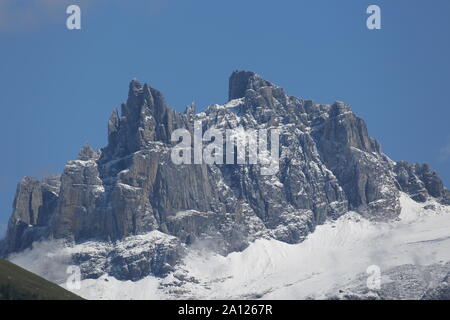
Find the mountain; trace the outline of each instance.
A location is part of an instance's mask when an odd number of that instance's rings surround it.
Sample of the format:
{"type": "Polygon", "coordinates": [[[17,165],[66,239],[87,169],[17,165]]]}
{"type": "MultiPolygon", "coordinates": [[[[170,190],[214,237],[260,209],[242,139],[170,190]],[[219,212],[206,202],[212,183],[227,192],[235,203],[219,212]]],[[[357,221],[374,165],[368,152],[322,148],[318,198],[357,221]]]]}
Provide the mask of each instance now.
{"type": "Polygon", "coordinates": [[[262,239],[289,244],[301,243],[320,226],[355,212],[363,219],[373,223],[397,221],[402,210],[401,196],[405,195],[424,205],[450,205],[450,193],[436,173],[425,164],[412,164],[404,161],[394,162],[383,153],[378,142],[369,136],[365,122],[351,111],[351,107],[339,101],[329,105],[286,95],[284,90],[252,72],[235,70],[229,80],[229,101],[223,105],[211,105],[204,112],[196,113],[194,105],[187,107],[184,113],[179,113],[166,105],[162,94],[157,90],[136,80],[131,81],[127,101],[121,105],[121,113],[115,108],[108,122],[108,145],[96,153],[87,145],[83,146],[77,159],[67,163],[62,174],[47,177],[40,181],[29,176],[19,182],[6,237],[0,244],[0,252],[3,257],[13,257],[40,242],[53,241],[71,248],[70,263],[80,266],[84,279],[98,279],[106,274],[120,280],[141,280],[148,276],[165,277],[176,271],[192,248],[206,249],[223,256],[245,250],[253,243],[262,239]],[[263,164],[175,164],[171,158],[171,152],[178,142],[171,142],[171,135],[178,129],[186,129],[195,136],[195,121],[201,121],[202,131],[233,129],[237,132],[248,132],[252,130],[279,130],[279,163],[276,174],[261,175],[263,164]]]}
{"type": "Polygon", "coordinates": [[[82,300],[82,298],[64,289],[59,286],[40,277],[6,260],[0,259],[0,300],[82,300]]]}

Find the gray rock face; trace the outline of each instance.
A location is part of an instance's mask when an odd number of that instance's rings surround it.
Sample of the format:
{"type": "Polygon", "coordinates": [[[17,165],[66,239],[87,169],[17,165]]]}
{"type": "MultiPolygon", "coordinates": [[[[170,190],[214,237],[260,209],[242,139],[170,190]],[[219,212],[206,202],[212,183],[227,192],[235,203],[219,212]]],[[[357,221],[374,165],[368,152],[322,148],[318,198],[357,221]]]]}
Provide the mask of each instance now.
{"type": "Polygon", "coordinates": [[[120,280],[129,280],[136,281],[150,274],[160,276],[164,276],[173,271],[176,264],[183,255],[185,248],[178,238],[156,231],[144,235],[131,236],[122,241],[116,243],[97,241],[89,241],[74,247],[72,258],[72,262],[80,267],[82,273],[84,278],[89,278],[96,279],[104,274],[108,274],[120,280]]]}
{"type": "Polygon", "coordinates": [[[424,300],[450,300],[450,271],[449,271],[443,280],[437,285],[433,287],[428,289],[425,293],[422,298],[424,300]]]}
{"type": "Polygon", "coordinates": [[[52,216],[56,209],[60,184],[60,176],[49,176],[42,181],[29,177],[24,178],[17,186],[16,196],[13,205],[13,213],[9,220],[6,238],[1,242],[0,253],[4,256],[11,252],[17,252],[27,248],[37,239],[45,238],[50,236],[48,226],[52,216]]]}
{"type": "Polygon", "coordinates": [[[450,299],[450,263],[438,264],[426,266],[414,265],[401,265],[385,271],[381,280],[381,285],[380,289],[368,289],[366,283],[367,277],[366,273],[362,275],[346,288],[333,295],[329,296],[329,299],[348,300],[446,300],[450,299]]]}
{"type": "Polygon", "coordinates": [[[229,102],[224,105],[213,105],[197,115],[193,104],[182,114],[166,106],[163,96],[158,90],[134,80],[130,83],[128,101],[122,105],[120,114],[116,107],[108,122],[108,145],[97,153],[87,145],[83,146],[77,159],[68,162],[62,175],[41,181],[27,177],[19,184],[6,238],[1,246],[1,254],[5,256],[28,247],[35,241],[54,238],[79,243],[96,240],[108,246],[102,254],[73,256],[76,262],[85,267],[84,274],[93,277],[105,271],[122,279],[138,279],[148,274],[164,275],[179,259],[185,245],[210,247],[222,254],[244,249],[251,241],[261,237],[269,237],[290,243],[302,241],[319,224],[353,210],[375,220],[396,218],[400,211],[399,191],[436,197],[448,202],[449,194],[435,173],[428,168],[392,162],[381,152],[378,142],[369,137],[365,122],[351,111],[350,107],[340,102],[329,105],[319,104],[287,95],[284,90],[251,72],[237,71],[231,75],[229,83],[229,102]],[[270,176],[261,175],[261,164],[174,165],[170,157],[172,148],[171,135],[174,130],[184,128],[192,132],[194,121],[202,121],[203,129],[279,129],[280,133],[279,172],[270,176]],[[157,231],[175,238],[169,246],[154,247],[147,243],[142,251],[126,258],[113,247],[132,237],[157,231]],[[94,265],[103,265],[99,272],[95,271],[94,265]]]}
{"type": "Polygon", "coordinates": [[[442,181],[439,177],[436,172],[431,169],[427,164],[412,164],[405,161],[400,161],[394,166],[394,171],[401,190],[411,195],[413,199],[419,202],[425,202],[429,197],[437,198],[442,204],[450,204],[450,193],[444,186],[442,181]]]}
{"type": "Polygon", "coordinates": [[[324,122],[318,125],[314,133],[323,160],[327,166],[336,176],[346,193],[351,209],[372,217],[375,212],[375,218],[394,218],[399,214],[400,208],[398,199],[399,195],[392,172],[392,164],[380,151],[380,147],[377,141],[369,137],[364,121],[353,114],[348,106],[341,103],[335,103],[331,107],[324,122]]]}

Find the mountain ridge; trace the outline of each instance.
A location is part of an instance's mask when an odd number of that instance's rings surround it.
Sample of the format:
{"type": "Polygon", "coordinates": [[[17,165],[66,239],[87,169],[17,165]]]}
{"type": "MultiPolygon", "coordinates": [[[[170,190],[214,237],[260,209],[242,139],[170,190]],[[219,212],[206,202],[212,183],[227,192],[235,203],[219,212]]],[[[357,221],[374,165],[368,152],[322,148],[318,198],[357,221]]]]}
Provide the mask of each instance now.
{"type": "MultiPolygon", "coordinates": [[[[108,145],[96,153],[87,145],[83,146],[77,159],[67,162],[62,175],[46,177],[42,181],[27,176],[18,185],[6,237],[0,244],[0,255],[5,256],[29,248],[35,240],[62,239],[76,243],[97,240],[115,243],[126,238],[158,231],[164,235],[158,245],[146,244],[146,248],[133,257],[117,247],[108,249],[104,254],[113,257],[103,269],[120,279],[140,279],[150,274],[165,276],[179,262],[186,247],[201,243],[222,254],[243,250],[257,238],[272,238],[289,243],[298,243],[328,219],[335,219],[352,210],[372,220],[395,220],[400,212],[400,191],[407,192],[415,200],[421,202],[433,198],[450,205],[450,193],[430,166],[391,161],[381,150],[380,144],[369,136],[364,120],[355,115],[349,106],[341,102],[325,105],[287,95],[284,90],[250,71],[234,71],[229,80],[229,102],[225,105],[211,105],[204,111],[196,114],[192,105],[182,114],[167,106],[161,92],[134,79],[130,82],[128,98],[121,106],[121,112],[115,107],[108,122],[108,145]],[[280,129],[280,171],[274,176],[260,176],[259,165],[175,165],[170,160],[170,151],[174,144],[170,138],[174,130],[181,128],[193,131],[193,122],[202,120],[203,129],[280,129]]],[[[82,271],[86,277],[99,277],[98,272],[91,272],[97,257],[86,255],[73,255],[74,263],[83,266],[82,271]]]]}

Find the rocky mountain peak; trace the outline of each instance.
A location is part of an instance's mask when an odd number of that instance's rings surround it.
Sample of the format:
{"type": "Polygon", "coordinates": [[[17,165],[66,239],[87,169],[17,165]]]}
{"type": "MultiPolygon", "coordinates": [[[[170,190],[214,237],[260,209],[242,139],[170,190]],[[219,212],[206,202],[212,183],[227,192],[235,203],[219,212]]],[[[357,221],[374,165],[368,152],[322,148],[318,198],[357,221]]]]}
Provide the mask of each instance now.
{"type": "Polygon", "coordinates": [[[229,101],[236,99],[243,98],[247,90],[250,89],[256,90],[262,87],[267,86],[272,86],[271,83],[255,73],[250,71],[234,71],[229,79],[229,101]]]}
{"type": "MultiPolygon", "coordinates": [[[[213,106],[196,115],[193,105],[183,114],[167,106],[161,92],[136,80],[130,82],[128,100],[122,104],[121,113],[115,108],[108,122],[108,144],[98,155],[87,145],[83,146],[78,159],[67,163],[61,176],[43,180],[25,179],[19,183],[7,235],[0,248],[0,256],[23,250],[39,240],[64,238],[78,243],[94,240],[107,242],[106,263],[99,272],[109,272],[123,279],[138,279],[150,274],[160,275],[170,271],[170,267],[177,262],[184,247],[201,242],[222,254],[245,249],[253,240],[264,237],[291,243],[300,242],[319,225],[330,219],[336,219],[351,209],[373,220],[395,219],[400,213],[400,191],[418,195],[418,201],[432,197],[439,201],[449,201],[450,195],[436,174],[427,166],[395,163],[381,152],[378,142],[370,137],[364,120],[356,116],[346,104],[338,101],[329,106],[287,95],[282,89],[250,71],[234,71],[229,80],[229,104],[213,106]],[[192,128],[195,120],[201,121],[207,128],[280,129],[279,170],[271,176],[261,175],[260,165],[216,164],[175,165],[171,159],[172,146],[171,133],[178,128],[192,128]],[[123,241],[131,237],[133,245],[140,248],[134,256],[127,255],[126,250],[119,250],[109,241],[123,241]],[[142,247],[141,235],[150,235],[142,247]]],[[[97,257],[87,255],[74,257],[77,262],[89,266],[96,265],[97,257]]],[[[91,272],[88,276],[99,276],[91,272]]]]}
{"type": "Polygon", "coordinates": [[[329,114],[331,118],[339,115],[344,114],[348,112],[352,112],[351,107],[344,103],[339,101],[335,101],[331,106],[329,114]]]}
{"type": "Polygon", "coordinates": [[[442,181],[436,172],[431,169],[428,164],[419,164],[409,163],[405,161],[398,161],[394,167],[394,171],[401,190],[409,194],[415,200],[419,202],[424,202],[431,196],[435,198],[440,199],[442,203],[450,205],[450,194],[449,190],[445,188],[442,181]]]}
{"type": "Polygon", "coordinates": [[[134,79],[130,83],[129,88],[129,92],[127,101],[121,105],[121,116],[118,110],[114,110],[108,122],[108,145],[103,150],[101,160],[102,163],[118,157],[122,157],[146,148],[154,142],[158,141],[166,143],[170,143],[170,136],[172,131],[180,127],[185,127],[186,117],[166,105],[163,94],[158,90],[145,83],[143,86],[138,80],[134,79]]]}
{"type": "Polygon", "coordinates": [[[78,160],[86,161],[91,160],[95,160],[97,155],[95,151],[92,149],[88,143],[85,143],[81,149],[78,155],[78,160]]]}
{"type": "Polygon", "coordinates": [[[139,95],[142,91],[142,85],[138,79],[135,78],[131,80],[129,86],[129,96],[135,96],[139,95]]]}
{"type": "Polygon", "coordinates": [[[133,125],[139,125],[139,119],[146,114],[153,114],[160,113],[164,112],[166,105],[164,99],[164,97],[161,92],[153,88],[146,83],[143,86],[137,79],[133,79],[130,83],[129,88],[128,98],[126,103],[122,105],[122,116],[129,118],[133,125]]]}
{"type": "Polygon", "coordinates": [[[120,121],[120,117],[119,112],[117,107],[115,107],[108,121],[108,139],[109,144],[110,144],[114,143],[113,139],[115,139],[118,131],[119,131],[120,121]]]}
{"type": "Polygon", "coordinates": [[[190,118],[194,116],[196,112],[196,106],[195,102],[192,102],[190,105],[186,106],[184,113],[184,114],[190,118]]]}

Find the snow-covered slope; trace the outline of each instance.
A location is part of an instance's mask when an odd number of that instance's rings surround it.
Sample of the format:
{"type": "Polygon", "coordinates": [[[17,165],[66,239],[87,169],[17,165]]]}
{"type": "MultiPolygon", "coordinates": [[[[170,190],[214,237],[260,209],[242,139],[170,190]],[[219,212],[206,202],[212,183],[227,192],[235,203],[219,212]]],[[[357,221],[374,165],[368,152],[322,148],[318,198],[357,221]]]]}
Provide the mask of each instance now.
{"type": "MultiPolygon", "coordinates": [[[[360,272],[369,263],[386,264],[375,257],[398,253],[388,245],[416,240],[401,239],[403,232],[425,234],[426,221],[416,233],[413,226],[401,227],[409,221],[416,225],[415,208],[398,224],[394,223],[401,213],[400,192],[406,192],[413,200],[424,203],[429,199],[450,206],[450,192],[436,173],[426,164],[414,164],[403,161],[395,162],[382,152],[380,144],[370,136],[365,121],[354,113],[349,105],[338,101],[331,104],[322,104],[288,95],[284,89],[249,71],[234,71],[229,80],[229,100],[224,104],[210,106],[198,114],[192,104],[183,114],[167,106],[161,92],[134,79],[130,83],[127,100],[121,107],[121,113],[115,108],[108,122],[108,145],[96,152],[86,144],[82,147],[77,159],[69,161],[61,174],[38,179],[26,176],[18,185],[6,237],[0,241],[0,258],[22,253],[11,259],[25,259],[24,263],[58,282],[64,282],[67,277],[64,266],[70,263],[79,266],[83,279],[96,279],[105,274],[120,280],[138,281],[154,275],[161,286],[157,293],[177,297],[230,297],[275,296],[286,291],[295,297],[316,294],[341,281],[340,276],[360,272]],[[174,140],[179,128],[194,134],[191,138],[200,142],[204,156],[213,153],[219,157],[216,164],[178,164],[172,157],[179,146],[174,140]],[[236,158],[214,152],[213,147],[221,141],[223,151],[234,151],[236,158]],[[245,150],[246,165],[237,163],[239,150],[245,150]],[[207,138],[212,128],[218,135],[214,140],[207,138]],[[239,141],[235,148],[225,148],[232,141],[239,141]],[[67,245],[53,242],[54,238],[71,243],[67,245]],[[390,221],[390,224],[377,224],[373,221],[390,221]],[[23,252],[34,244],[33,252],[23,252]]],[[[106,294],[113,294],[108,285],[106,280],[106,294]]]]}
{"type": "MultiPolygon", "coordinates": [[[[97,279],[88,279],[82,280],[80,289],[73,292],[90,299],[152,299],[185,298],[222,299],[250,298],[279,299],[329,298],[362,276],[370,265],[379,265],[382,273],[395,267],[409,264],[420,266],[443,264],[450,261],[450,208],[433,201],[420,204],[410,199],[405,193],[401,197],[402,212],[398,221],[388,223],[384,222],[371,222],[352,212],[320,226],[301,243],[292,245],[272,239],[259,239],[242,252],[234,252],[225,257],[202,249],[189,249],[183,264],[165,278],[147,277],[138,281],[120,281],[112,277],[104,275],[97,279]]],[[[64,286],[67,277],[65,273],[72,252],[86,250],[101,250],[93,244],[71,247],[65,247],[62,243],[46,242],[34,245],[33,249],[14,256],[10,260],[24,267],[64,286]],[[46,255],[46,259],[42,259],[42,255],[46,255]]]]}

